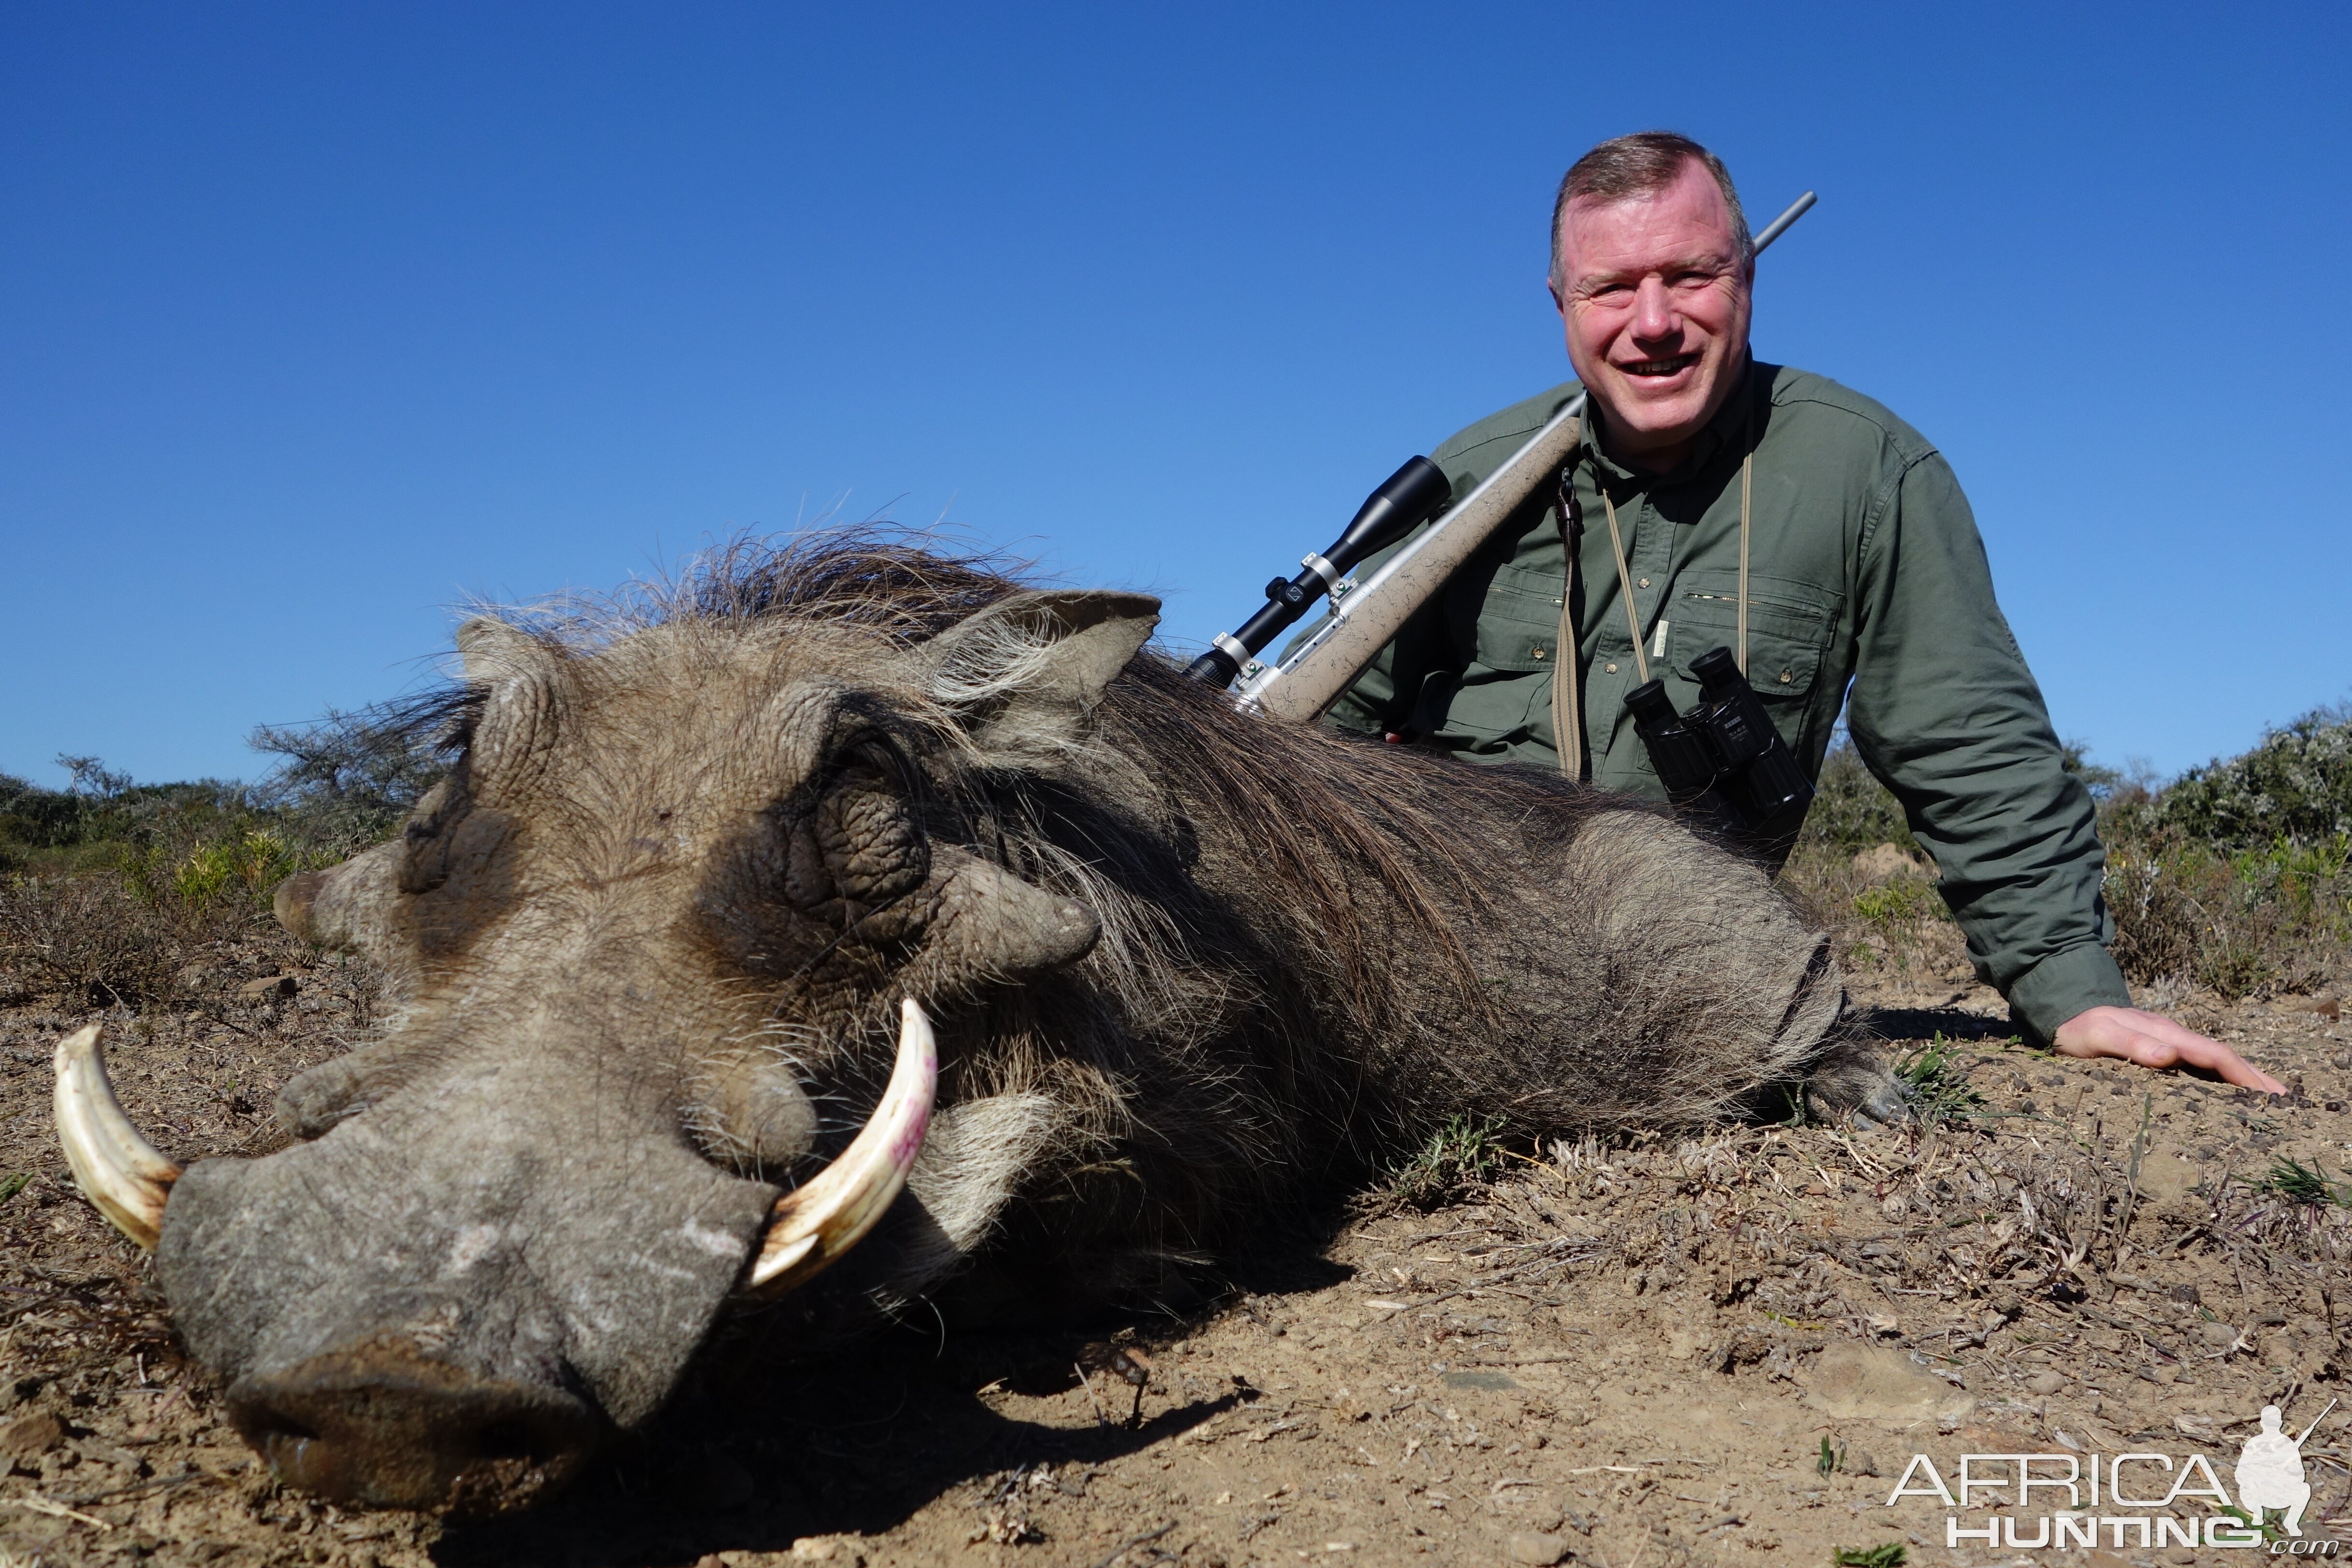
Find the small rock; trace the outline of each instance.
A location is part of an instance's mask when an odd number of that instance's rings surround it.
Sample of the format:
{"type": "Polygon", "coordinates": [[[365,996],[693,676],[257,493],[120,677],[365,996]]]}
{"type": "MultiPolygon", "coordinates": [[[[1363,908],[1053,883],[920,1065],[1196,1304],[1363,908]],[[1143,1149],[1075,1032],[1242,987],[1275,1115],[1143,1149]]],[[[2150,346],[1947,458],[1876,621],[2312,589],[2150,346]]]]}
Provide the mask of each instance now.
{"type": "Polygon", "coordinates": [[[2200,1325],[2199,1332],[2200,1338],[2209,1345],[2218,1348],[2226,1348],[2235,1343],[2239,1336],[2236,1329],[2229,1324],[2219,1322],[2210,1322],[2200,1325]]]}
{"type": "Polygon", "coordinates": [[[2054,1370],[2044,1370],[2028,1379],[2025,1385],[2032,1392],[2040,1396],[2048,1396],[2055,1394],[2064,1386],[2066,1381],[2063,1375],[2054,1370]]]}
{"type": "Polygon", "coordinates": [[[1806,1403],[1834,1416],[1908,1420],[1964,1418],[1974,1407],[1974,1399],[1897,1350],[1871,1347],[1840,1339],[1824,1348],[1806,1381],[1806,1403]]]}
{"type": "Polygon", "coordinates": [[[58,1448],[67,1436],[63,1424],[56,1415],[47,1411],[33,1411],[18,1416],[0,1427],[0,1458],[12,1460],[33,1458],[58,1448]]]}
{"type": "Polygon", "coordinates": [[[824,1535],[800,1538],[793,1541],[789,1552],[794,1560],[814,1562],[845,1560],[849,1554],[844,1551],[844,1542],[839,1536],[824,1535]]]}
{"type": "Polygon", "coordinates": [[[1507,1374],[1497,1371],[1462,1370],[1443,1374],[1443,1382],[1450,1388],[1497,1391],[1520,1388],[1520,1385],[1507,1374]]]}
{"type": "Polygon", "coordinates": [[[2138,1192],[2143,1202],[2153,1207],[2163,1205],[2189,1196],[2204,1177],[2200,1166],[2173,1151],[2160,1149],[2148,1152],[2142,1161],[2138,1172],[2138,1192]]]}
{"type": "Polygon", "coordinates": [[[1507,1555],[1515,1563],[1533,1565],[1537,1568],[1548,1568],[1562,1560],[1570,1552],[1570,1542],[1562,1536],[1523,1532],[1510,1534],[1507,1543],[1507,1555]]]}
{"type": "Polygon", "coordinates": [[[2340,1019],[2342,1012],[2340,999],[2332,994],[2322,993],[2311,996],[2290,996],[2278,998],[2273,1004],[2278,1009],[2315,1014],[2330,1019],[2340,1019]]]}
{"type": "Polygon", "coordinates": [[[289,998],[297,994],[299,988],[298,981],[291,976],[261,977],[244,982],[237,988],[237,996],[250,999],[264,999],[271,998],[289,998]]]}

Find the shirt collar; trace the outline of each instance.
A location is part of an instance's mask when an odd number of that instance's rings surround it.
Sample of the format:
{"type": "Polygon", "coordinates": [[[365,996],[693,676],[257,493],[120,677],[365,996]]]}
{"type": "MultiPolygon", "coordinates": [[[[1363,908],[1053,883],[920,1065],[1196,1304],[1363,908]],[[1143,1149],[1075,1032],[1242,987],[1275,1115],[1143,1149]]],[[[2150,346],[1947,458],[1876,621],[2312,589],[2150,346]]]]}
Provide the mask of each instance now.
{"type": "Polygon", "coordinates": [[[1691,481],[1706,469],[1725,450],[1745,451],[1757,412],[1754,394],[1760,377],[1751,350],[1732,392],[1696,437],[1689,453],[1675,467],[1663,472],[1623,466],[1601,449],[1597,426],[1604,416],[1598,405],[1589,405],[1580,444],[1600,476],[1637,488],[1668,488],[1691,481]]]}

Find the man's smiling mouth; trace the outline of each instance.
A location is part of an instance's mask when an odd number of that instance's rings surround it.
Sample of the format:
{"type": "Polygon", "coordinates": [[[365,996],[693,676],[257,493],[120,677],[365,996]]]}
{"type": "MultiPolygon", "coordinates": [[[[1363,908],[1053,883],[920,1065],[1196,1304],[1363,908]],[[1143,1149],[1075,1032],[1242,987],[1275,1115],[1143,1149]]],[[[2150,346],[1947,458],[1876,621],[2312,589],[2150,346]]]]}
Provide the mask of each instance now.
{"type": "Polygon", "coordinates": [[[1668,378],[1697,363],[1702,356],[1696,353],[1679,355],[1619,363],[1616,367],[1622,373],[1637,378],[1668,378]]]}

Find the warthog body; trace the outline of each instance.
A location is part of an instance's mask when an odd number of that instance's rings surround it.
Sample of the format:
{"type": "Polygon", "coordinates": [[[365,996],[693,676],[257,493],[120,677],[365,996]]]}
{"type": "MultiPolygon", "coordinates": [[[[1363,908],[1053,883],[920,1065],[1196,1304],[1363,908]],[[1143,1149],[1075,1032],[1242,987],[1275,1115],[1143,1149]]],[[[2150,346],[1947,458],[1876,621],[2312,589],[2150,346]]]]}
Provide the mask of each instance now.
{"type": "Polygon", "coordinates": [[[1511,1134],[1712,1118],[1780,1085],[1805,1089],[1835,1112],[1891,1104],[1885,1070],[1838,1034],[1842,983],[1827,947],[1754,870],[1657,813],[1520,769],[1486,769],[1253,719],[1145,651],[1157,603],[1130,594],[1045,592],[909,549],[833,542],[772,555],[739,550],[634,621],[566,632],[477,620],[459,633],[469,683],[453,769],[397,841],[280,892],[291,929],[380,962],[399,1003],[380,1040],[289,1084],[280,1112],[304,1141],[268,1158],[199,1162],[172,1188],[159,1249],[161,1278],[189,1346],[226,1383],[236,1420],[286,1479],[360,1501],[488,1508],[525,1502],[567,1473],[604,1431],[646,1416],[740,1284],[773,1200],[846,1142],[876,1104],[900,1000],[917,998],[939,1025],[939,1110],[906,1193],[848,1260],[772,1313],[779,1337],[826,1333],[918,1296],[1063,1302],[1150,1298],[1279,1200],[1408,1152],[1449,1116],[1497,1117],[1511,1134]]]}

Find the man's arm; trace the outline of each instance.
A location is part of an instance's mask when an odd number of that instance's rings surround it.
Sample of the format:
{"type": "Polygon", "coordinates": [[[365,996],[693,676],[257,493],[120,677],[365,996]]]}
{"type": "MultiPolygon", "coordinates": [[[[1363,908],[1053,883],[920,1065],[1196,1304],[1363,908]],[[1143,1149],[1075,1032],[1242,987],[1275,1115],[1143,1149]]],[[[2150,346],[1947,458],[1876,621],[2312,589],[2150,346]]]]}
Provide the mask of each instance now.
{"type": "Polygon", "coordinates": [[[2104,867],[2094,804],[2082,782],[2067,773],[2040,693],[1995,600],[1988,564],[1971,512],[1948,464],[1933,453],[1911,462],[1865,538],[1858,588],[1858,644],[1848,724],[1864,760],[1901,801],[1913,831],[1942,870],[1941,890],[1964,932],[1978,973],[2010,998],[2013,1015],[2030,1034],[2072,1056],[2115,1056],[2156,1068],[2185,1063],[2273,1092],[2281,1087],[2225,1046],[2132,1006],[2129,989],[2104,943],[2110,930],[2101,893],[2104,867]]]}

